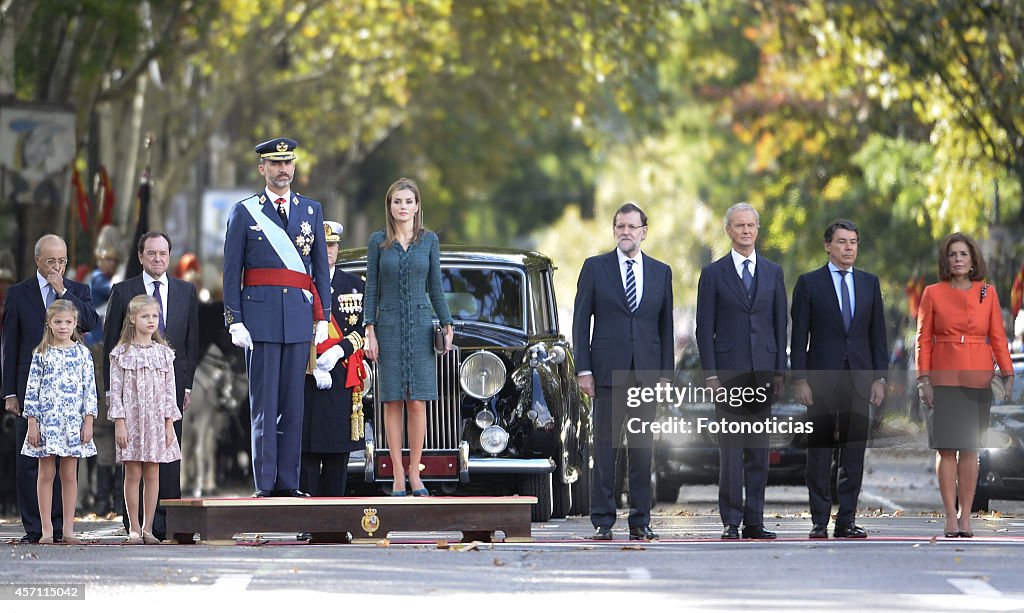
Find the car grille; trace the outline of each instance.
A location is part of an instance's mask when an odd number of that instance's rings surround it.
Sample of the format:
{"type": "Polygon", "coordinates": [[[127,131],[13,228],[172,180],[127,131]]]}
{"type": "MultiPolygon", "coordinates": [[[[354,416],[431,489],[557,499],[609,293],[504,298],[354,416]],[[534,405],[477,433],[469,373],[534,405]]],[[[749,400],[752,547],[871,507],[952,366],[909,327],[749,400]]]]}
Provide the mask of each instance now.
{"type": "MultiPolygon", "coordinates": [[[[457,452],[460,440],[460,387],[459,380],[460,350],[454,347],[443,356],[436,356],[436,370],[438,381],[438,400],[426,402],[427,429],[424,451],[438,451],[457,452]]],[[[379,400],[378,376],[374,364],[373,391],[373,405],[375,446],[378,451],[387,452],[388,448],[383,413],[383,404],[379,400]]],[[[408,450],[407,431],[404,448],[408,450]]]]}

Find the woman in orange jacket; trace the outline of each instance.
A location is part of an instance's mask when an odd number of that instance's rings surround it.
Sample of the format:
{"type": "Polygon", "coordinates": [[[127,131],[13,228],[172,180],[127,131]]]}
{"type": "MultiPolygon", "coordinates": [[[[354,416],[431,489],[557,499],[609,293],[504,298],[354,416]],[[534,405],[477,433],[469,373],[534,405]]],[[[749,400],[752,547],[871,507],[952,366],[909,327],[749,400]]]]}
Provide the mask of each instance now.
{"type": "Polygon", "coordinates": [[[1008,395],[1013,388],[1013,371],[999,301],[994,287],[984,281],[987,271],[982,253],[973,239],[961,233],[953,233],[943,241],[938,255],[939,283],[925,287],[919,311],[916,345],[917,351],[918,388],[922,403],[932,409],[929,421],[930,447],[937,449],[936,473],[946,513],[944,537],[972,537],[971,512],[978,476],[978,450],[989,425],[994,364],[998,366],[1001,383],[1008,395]],[[956,514],[958,498],[960,514],[956,514]]]}

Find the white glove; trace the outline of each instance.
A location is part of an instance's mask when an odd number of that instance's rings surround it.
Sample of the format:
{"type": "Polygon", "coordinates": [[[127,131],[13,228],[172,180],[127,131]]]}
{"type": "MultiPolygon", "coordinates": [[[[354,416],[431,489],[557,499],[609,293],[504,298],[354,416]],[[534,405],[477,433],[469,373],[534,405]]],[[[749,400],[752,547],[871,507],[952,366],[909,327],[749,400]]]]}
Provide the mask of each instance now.
{"type": "Polygon", "coordinates": [[[343,358],[343,351],[340,345],[336,345],[325,351],[316,361],[316,365],[318,369],[322,369],[328,372],[332,371],[339,360],[343,358]]]}
{"type": "Polygon", "coordinates": [[[249,332],[243,323],[234,323],[229,326],[229,332],[232,338],[232,344],[241,348],[253,349],[253,342],[249,332]]]}
{"type": "Polygon", "coordinates": [[[328,338],[328,321],[318,321],[315,328],[314,343],[316,345],[318,345],[328,338]]]}
{"type": "Polygon", "coordinates": [[[326,370],[322,370],[319,366],[313,370],[313,375],[318,389],[329,389],[332,384],[332,379],[331,374],[326,370]]]}

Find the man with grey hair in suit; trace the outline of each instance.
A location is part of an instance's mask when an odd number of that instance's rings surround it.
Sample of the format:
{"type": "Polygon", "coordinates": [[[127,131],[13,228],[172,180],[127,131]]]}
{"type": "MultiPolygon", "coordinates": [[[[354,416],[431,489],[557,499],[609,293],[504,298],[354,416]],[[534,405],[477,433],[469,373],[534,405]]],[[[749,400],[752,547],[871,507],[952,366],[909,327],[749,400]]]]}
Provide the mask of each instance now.
{"type": "MultiPolygon", "coordinates": [[[[725,387],[730,399],[739,398],[742,391],[753,390],[737,402],[716,402],[716,420],[749,425],[770,419],[772,396],[782,392],[786,367],[787,299],[782,268],[755,253],[760,216],[750,204],[740,203],[729,208],[725,217],[725,230],[731,241],[731,252],[702,269],[699,281],[696,320],[696,338],[706,382],[719,399],[719,388],[725,387]]],[[[743,524],[742,537],[754,539],[774,539],[776,534],[765,529],[763,522],[764,496],[768,478],[769,436],[767,428],[745,428],[739,432],[725,432],[719,435],[720,461],[719,504],[724,539],[740,539],[739,525],[743,524]]]]}

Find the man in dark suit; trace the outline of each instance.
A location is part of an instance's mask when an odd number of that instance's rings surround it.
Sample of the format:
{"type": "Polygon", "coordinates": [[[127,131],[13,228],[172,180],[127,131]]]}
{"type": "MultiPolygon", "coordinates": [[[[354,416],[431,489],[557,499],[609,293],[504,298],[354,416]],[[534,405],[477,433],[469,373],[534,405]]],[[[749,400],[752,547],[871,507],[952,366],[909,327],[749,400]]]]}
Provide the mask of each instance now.
{"type": "MultiPolygon", "coordinates": [[[[171,257],[171,241],[165,233],[149,232],[141,236],[137,247],[138,257],[143,269],[141,274],[115,284],[111,291],[103,334],[104,353],[103,374],[105,389],[109,390],[110,372],[109,355],[119,341],[130,301],[136,296],[145,294],[160,300],[161,312],[160,332],[175,351],[174,366],[177,405],[183,413],[190,406],[192,385],[198,359],[199,336],[198,301],[195,285],[172,277],[166,273],[171,257]]],[[[161,499],[180,498],[180,460],[159,465],[159,486],[161,499]]],[[[166,536],[166,511],[158,504],[151,533],[162,541],[166,536]]],[[[173,424],[180,445],[182,423],[180,419],[173,424]]],[[[124,520],[127,529],[127,514],[124,520]]]]}
{"type": "Polygon", "coordinates": [[[284,496],[308,496],[299,489],[305,376],[310,356],[310,340],[317,346],[327,338],[331,307],[330,279],[321,204],[291,191],[295,170],[297,141],[280,137],[257,145],[258,169],[265,180],[264,190],[234,205],[228,218],[224,249],[223,282],[226,325],[236,346],[245,348],[249,385],[253,473],[256,488],[253,497],[284,496]]]}
{"type": "MultiPolygon", "coordinates": [[[[8,292],[4,306],[2,344],[2,386],[6,410],[17,416],[16,477],[17,501],[26,533],[21,542],[38,542],[42,535],[36,491],[38,460],[20,454],[27,432],[27,420],[21,415],[33,351],[42,340],[46,309],[57,298],[69,300],[78,308],[78,330],[82,334],[99,325],[99,318],[92,304],[89,286],[63,278],[67,263],[67,248],[63,239],[51,234],[40,237],[35,246],[34,255],[37,271],[34,276],[11,287],[8,292]]],[[[54,478],[53,521],[55,540],[62,532],[63,522],[59,478],[54,478]]]]}
{"type": "MultiPolygon", "coordinates": [[[[787,302],[782,268],[755,253],[760,217],[750,204],[738,203],[727,210],[725,228],[732,244],[730,253],[702,269],[698,285],[696,321],[696,338],[707,385],[718,393],[723,386],[731,398],[738,398],[740,390],[751,390],[745,402],[716,402],[716,420],[745,427],[771,419],[771,396],[782,393],[786,363],[787,302]]],[[[767,428],[745,428],[739,431],[719,434],[720,462],[719,503],[724,539],[740,539],[739,525],[742,521],[744,538],[773,539],[776,535],[763,527],[764,496],[768,478],[769,436],[767,428]]]]}
{"type": "MultiPolygon", "coordinates": [[[[591,495],[591,521],[596,530],[590,538],[611,541],[616,514],[614,499],[615,456],[627,415],[648,422],[654,421],[653,404],[631,409],[613,404],[613,373],[629,373],[622,382],[615,378],[615,385],[626,384],[653,385],[670,376],[673,366],[672,274],[669,266],[640,252],[640,246],[647,234],[647,217],[633,202],[621,206],[612,220],[617,248],[609,253],[588,258],[581,269],[574,308],[573,339],[575,362],[580,388],[594,399],[594,450],[591,495]]],[[[629,536],[630,540],[656,540],[657,536],[650,528],[652,434],[649,430],[644,433],[627,433],[630,499],[629,536]]]]}
{"type": "Polygon", "coordinates": [[[853,267],[858,254],[859,232],[853,221],[839,220],[826,227],[823,244],[830,260],[825,266],[800,276],[793,292],[791,357],[795,400],[808,407],[808,419],[814,426],[808,442],[806,478],[813,526],[809,538],[828,538],[827,528],[832,508],[830,481],[833,454],[838,447],[837,491],[839,507],[834,532],[836,538],[866,538],[866,532],[854,522],[862,480],[866,442],[869,434],[870,405],[879,406],[883,399],[887,366],[887,345],[884,312],[878,277],[853,267]]]}

